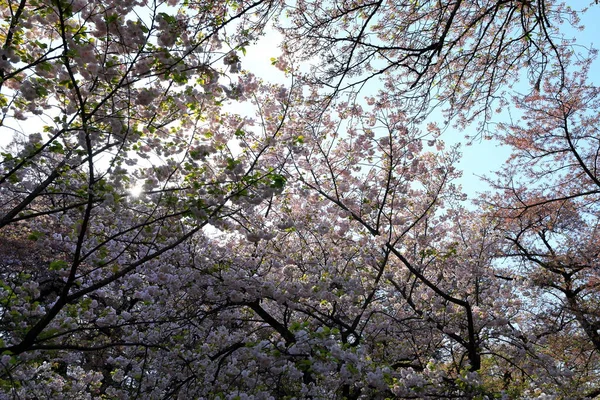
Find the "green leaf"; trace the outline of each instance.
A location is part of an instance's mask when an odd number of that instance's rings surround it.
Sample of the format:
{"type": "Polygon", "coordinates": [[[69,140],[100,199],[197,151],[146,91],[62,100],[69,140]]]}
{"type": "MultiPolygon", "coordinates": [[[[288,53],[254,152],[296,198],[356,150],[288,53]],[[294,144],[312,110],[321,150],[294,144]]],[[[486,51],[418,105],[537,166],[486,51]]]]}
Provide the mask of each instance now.
{"type": "Polygon", "coordinates": [[[158,14],[158,15],[162,17],[168,24],[175,25],[177,24],[177,21],[175,17],[171,15],[162,12],[158,14]]]}
{"type": "MultiPolygon", "coordinates": [[[[41,42],[37,40],[34,41],[34,43],[40,48],[45,49],[49,46],[45,43],[41,42]]],[[[45,62],[41,63],[44,64],[48,64],[45,62]]],[[[43,69],[43,66],[42,67],[43,69]]]]}
{"type": "Polygon", "coordinates": [[[43,237],[44,235],[43,233],[38,231],[35,231],[31,233],[27,236],[28,240],[36,241],[43,237]]]}
{"type": "Polygon", "coordinates": [[[238,160],[236,160],[232,158],[228,158],[227,160],[227,164],[226,169],[229,170],[233,170],[241,162],[238,160]]]}
{"type": "Polygon", "coordinates": [[[55,142],[53,142],[49,147],[49,151],[53,153],[60,154],[64,154],[64,148],[61,143],[55,142]]]}
{"type": "Polygon", "coordinates": [[[53,271],[57,271],[62,269],[66,269],[68,267],[68,263],[66,261],[62,260],[54,260],[56,261],[52,261],[49,266],[49,269],[53,271]]]}
{"type": "Polygon", "coordinates": [[[271,181],[272,181],[270,186],[274,188],[283,188],[288,180],[282,175],[276,174],[273,175],[271,175],[271,181]]]}

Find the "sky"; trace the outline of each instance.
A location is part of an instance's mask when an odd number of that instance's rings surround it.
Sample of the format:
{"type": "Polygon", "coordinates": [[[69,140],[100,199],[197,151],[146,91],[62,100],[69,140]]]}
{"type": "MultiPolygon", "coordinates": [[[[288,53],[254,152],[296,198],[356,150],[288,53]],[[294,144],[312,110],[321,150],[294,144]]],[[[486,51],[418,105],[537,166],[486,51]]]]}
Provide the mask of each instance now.
{"type": "MultiPolygon", "coordinates": [[[[455,130],[450,130],[446,133],[446,140],[451,141],[451,137],[463,143],[463,156],[459,166],[464,172],[461,181],[463,188],[471,198],[479,191],[488,189],[487,183],[481,181],[478,176],[486,175],[490,176],[493,171],[497,171],[503,164],[510,154],[508,147],[502,146],[497,142],[488,140],[476,141],[467,146],[462,133],[455,130]]],[[[595,6],[582,16],[582,23],[585,27],[585,31],[580,31],[564,26],[565,37],[575,37],[578,43],[587,47],[600,48],[600,28],[598,22],[600,18],[600,6],[595,6]]],[[[591,68],[589,77],[593,80],[596,85],[600,84],[600,63],[597,59],[591,68]]],[[[520,83],[514,87],[518,92],[527,93],[529,89],[526,84],[520,83]]],[[[574,8],[589,4],[589,1],[569,1],[568,3],[574,8]]],[[[508,114],[506,109],[498,118],[498,123],[506,119],[508,114]]],[[[514,118],[515,110],[507,110],[512,112],[514,118]]]]}
{"type": "MultiPolygon", "coordinates": [[[[478,177],[485,175],[489,175],[500,168],[509,155],[509,148],[500,146],[497,142],[488,140],[476,140],[468,145],[464,135],[473,135],[475,131],[475,126],[464,131],[459,131],[451,128],[444,131],[442,138],[447,144],[461,143],[463,156],[458,167],[463,170],[463,176],[459,183],[470,198],[474,198],[478,191],[487,190],[489,186],[478,177]]],[[[292,79],[272,65],[271,58],[280,56],[279,47],[282,37],[271,28],[257,43],[248,47],[246,56],[242,57],[242,68],[247,70],[270,82],[289,84],[292,79]]],[[[579,43],[587,47],[597,45],[600,40],[600,28],[597,22],[600,18],[600,6],[592,6],[588,12],[582,16],[582,23],[586,27],[584,31],[576,31],[565,26],[565,36],[575,37],[579,43]]],[[[596,61],[590,75],[591,79],[596,79],[595,83],[600,85],[600,63],[596,61]]],[[[572,7],[579,8],[588,5],[590,1],[578,0],[568,2],[572,7]]],[[[4,126],[0,138],[0,145],[7,143],[10,136],[4,126]]],[[[440,112],[434,112],[429,121],[442,120],[440,112]]],[[[528,92],[526,85],[521,84],[515,87],[519,92],[528,92]]],[[[505,112],[499,115],[497,121],[502,121],[509,113],[505,112]]],[[[376,91],[377,87],[371,87],[366,89],[372,93],[376,91]]],[[[250,107],[248,113],[252,112],[250,107]]]]}
{"type": "MultiPolygon", "coordinates": [[[[492,176],[494,171],[499,170],[510,154],[509,148],[491,140],[475,140],[470,143],[465,139],[465,135],[474,135],[476,131],[475,125],[463,131],[451,128],[446,129],[441,137],[448,145],[460,143],[462,152],[462,158],[458,166],[463,172],[463,176],[459,182],[470,199],[474,199],[478,192],[489,190],[489,185],[480,178],[484,176],[492,176]]],[[[281,42],[281,36],[271,30],[255,44],[249,47],[246,55],[242,60],[242,67],[247,70],[268,81],[282,83],[289,83],[290,79],[271,64],[271,57],[277,57],[280,53],[278,46],[281,42]]],[[[582,17],[582,23],[585,27],[585,31],[580,31],[564,26],[565,37],[575,37],[578,43],[587,47],[598,47],[600,40],[600,30],[598,22],[600,18],[600,5],[589,9],[582,17]]],[[[600,84],[600,63],[596,60],[589,77],[595,80],[595,84],[600,84]]],[[[503,110],[503,112],[495,117],[495,122],[506,122],[510,111],[514,120],[516,116],[515,110],[503,110]]],[[[530,91],[526,81],[515,85],[515,91],[526,93],[530,91]]],[[[585,6],[589,5],[589,1],[578,0],[569,2],[572,7],[580,9],[585,6]]],[[[427,122],[432,121],[443,121],[440,111],[435,111],[427,122]]],[[[376,92],[376,88],[366,88],[370,92],[376,92]]]]}

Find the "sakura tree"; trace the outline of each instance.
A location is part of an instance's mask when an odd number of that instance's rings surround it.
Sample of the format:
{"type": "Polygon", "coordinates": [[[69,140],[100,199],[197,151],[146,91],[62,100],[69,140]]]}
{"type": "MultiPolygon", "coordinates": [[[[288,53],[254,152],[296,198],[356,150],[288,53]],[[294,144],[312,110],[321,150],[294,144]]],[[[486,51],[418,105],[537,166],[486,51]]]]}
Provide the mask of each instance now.
{"type": "Polygon", "coordinates": [[[585,79],[587,60],[579,61],[571,43],[561,38],[560,23],[564,18],[577,25],[577,11],[553,1],[416,2],[192,2],[26,1],[2,4],[0,83],[3,143],[0,170],[0,394],[15,398],[212,398],[243,399],[498,398],[593,397],[598,393],[597,226],[597,89],[585,79]],[[496,191],[483,198],[481,209],[468,208],[459,184],[459,148],[445,145],[436,121],[420,126],[437,101],[452,108],[446,116],[464,125],[480,116],[488,123],[494,101],[509,104],[503,92],[525,70],[533,93],[514,100],[523,111],[524,123],[504,125],[497,137],[515,148],[515,154],[496,182],[496,191]],[[290,78],[287,86],[266,82],[244,68],[244,54],[272,20],[284,36],[283,55],[272,62],[290,78]],[[363,86],[381,77],[382,87],[362,93],[363,86]]]}
{"type": "Polygon", "coordinates": [[[160,261],[192,239],[199,240],[206,225],[218,226],[222,220],[240,212],[238,201],[253,187],[253,197],[265,196],[276,175],[261,163],[261,155],[269,146],[265,140],[253,141],[253,152],[230,148],[230,140],[241,133],[245,117],[227,110],[224,105],[258,99],[258,83],[252,74],[240,75],[240,55],[254,34],[259,34],[271,5],[255,3],[181,5],[174,2],[4,2],[3,6],[1,79],[2,135],[7,141],[0,166],[0,237],[3,243],[1,311],[2,389],[7,395],[31,397],[76,396],[81,390],[90,396],[111,395],[114,361],[126,347],[132,348],[131,361],[140,360],[143,374],[125,381],[129,391],[145,393],[144,349],[160,347],[154,326],[164,327],[177,321],[144,303],[162,293],[152,282],[182,279],[186,271],[164,270],[166,261],[160,261]],[[125,326],[153,327],[128,331],[125,326]]]}
{"type": "MultiPolygon", "coordinates": [[[[319,126],[297,118],[290,129],[297,141],[286,154],[292,161],[288,183],[295,177],[307,197],[323,203],[324,219],[339,219],[334,230],[322,221],[316,232],[331,235],[342,235],[360,240],[361,248],[377,248],[376,263],[370,277],[361,276],[360,283],[371,282],[372,292],[359,294],[354,307],[359,306],[357,317],[345,316],[339,324],[340,342],[344,342],[344,330],[354,343],[365,340],[370,328],[379,333],[367,340],[371,346],[369,360],[379,356],[394,384],[388,386],[389,391],[399,397],[475,396],[487,393],[477,374],[483,367],[492,387],[499,378],[490,370],[501,352],[503,358],[515,357],[521,344],[518,338],[506,348],[497,344],[499,340],[514,340],[509,317],[519,318],[519,303],[510,300],[511,289],[504,278],[496,274],[492,262],[498,251],[498,237],[489,226],[474,227],[466,220],[477,217],[459,207],[464,194],[451,182],[460,175],[454,165],[458,156],[455,148],[445,151],[443,143],[432,133],[407,128],[405,116],[391,100],[368,111],[357,105],[340,104],[336,115],[324,115],[319,126]]],[[[362,392],[354,384],[342,389],[343,397],[359,396],[362,392]]],[[[330,287],[346,292],[338,271],[330,287]]],[[[324,315],[337,311],[326,296],[324,315]]],[[[340,307],[338,313],[353,307],[340,307]]],[[[322,115],[319,109],[311,111],[317,115],[322,115]]],[[[366,352],[368,344],[360,344],[366,352]]],[[[355,280],[347,277],[343,282],[355,280]]]]}
{"type": "Polygon", "coordinates": [[[507,240],[504,255],[519,262],[516,271],[530,281],[524,293],[535,306],[531,323],[535,338],[544,340],[543,349],[555,359],[561,358],[560,366],[554,375],[577,375],[573,386],[581,390],[581,396],[593,397],[599,393],[599,388],[593,384],[597,379],[595,367],[600,351],[600,323],[597,304],[598,274],[598,176],[597,169],[599,142],[597,129],[598,117],[598,88],[587,79],[591,59],[584,59],[575,64],[580,70],[570,74],[561,85],[548,80],[534,95],[515,99],[515,104],[524,111],[522,121],[501,126],[500,138],[514,148],[513,155],[495,182],[499,194],[486,199],[493,206],[500,230],[507,240]],[[555,339],[553,346],[547,343],[555,339]]]}
{"type": "Polygon", "coordinates": [[[356,93],[377,80],[383,81],[384,92],[400,101],[405,112],[421,121],[430,113],[432,106],[442,105],[447,121],[436,121],[442,125],[451,121],[463,127],[477,121],[483,130],[498,108],[506,105],[507,89],[520,80],[524,72],[532,88],[537,87],[551,73],[565,74],[564,54],[575,45],[565,37],[561,28],[566,24],[580,29],[579,15],[586,5],[549,0],[533,1],[413,1],[336,1],[325,4],[317,0],[301,0],[289,10],[289,17],[279,25],[286,38],[287,60],[310,60],[311,69],[305,78],[310,82],[327,86],[327,95],[342,92],[356,93]]]}

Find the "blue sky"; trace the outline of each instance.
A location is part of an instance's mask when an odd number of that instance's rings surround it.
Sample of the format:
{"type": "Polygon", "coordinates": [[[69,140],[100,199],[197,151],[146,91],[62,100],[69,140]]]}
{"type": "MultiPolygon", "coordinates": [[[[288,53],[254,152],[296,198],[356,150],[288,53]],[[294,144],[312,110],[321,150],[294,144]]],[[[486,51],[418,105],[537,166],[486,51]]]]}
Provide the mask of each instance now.
{"type": "MultiPolygon", "coordinates": [[[[448,144],[461,143],[463,157],[458,167],[463,170],[463,176],[459,183],[463,186],[463,190],[468,194],[469,198],[474,198],[477,192],[488,190],[489,186],[478,177],[484,175],[491,176],[493,172],[499,169],[510,154],[509,149],[491,140],[476,140],[468,145],[464,135],[474,135],[477,127],[473,126],[461,131],[450,128],[443,132],[442,139],[448,144]]],[[[285,84],[290,82],[290,78],[271,65],[270,57],[277,57],[280,53],[278,48],[281,38],[276,32],[269,31],[257,44],[248,48],[247,56],[242,59],[242,67],[268,81],[285,84]]],[[[581,21],[585,28],[584,32],[569,28],[566,24],[562,27],[566,37],[576,38],[578,43],[586,47],[597,46],[600,41],[600,5],[592,5],[586,13],[582,15],[581,21]]],[[[590,78],[597,84],[600,77],[600,63],[596,61],[591,71],[590,78]]],[[[497,123],[506,120],[510,111],[514,121],[518,117],[513,110],[505,110],[494,118],[497,123]]],[[[570,6],[576,9],[581,9],[589,5],[590,1],[579,0],[567,2],[570,6]]],[[[515,90],[525,93],[530,91],[526,81],[515,85],[515,90]]],[[[429,121],[442,121],[441,113],[437,111],[430,116],[429,121]]],[[[373,87],[366,88],[366,92],[374,93],[377,89],[375,82],[373,87]]]]}
{"type": "MultiPolygon", "coordinates": [[[[458,167],[463,170],[463,178],[459,181],[470,198],[474,198],[477,192],[488,190],[489,186],[478,177],[483,175],[492,176],[493,171],[498,171],[510,154],[510,149],[492,140],[476,140],[469,146],[463,136],[475,133],[475,126],[465,132],[449,129],[442,136],[447,143],[461,143],[463,156],[458,167]]],[[[575,38],[579,44],[589,48],[600,48],[600,5],[592,5],[586,13],[582,15],[581,21],[585,28],[582,32],[565,25],[563,30],[566,38],[575,38]]],[[[590,71],[589,79],[596,85],[600,84],[600,61],[596,59],[590,71]]],[[[518,115],[512,110],[503,110],[503,113],[496,116],[496,122],[500,122],[507,118],[510,111],[515,122],[518,115]]],[[[567,3],[573,8],[580,9],[588,5],[591,1],[572,1],[567,3]]],[[[515,85],[515,90],[525,93],[531,91],[526,82],[515,85]]]]}
{"type": "MultiPolygon", "coordinates": [[[[480,180],[478,176],[491,174],[491,172],[499,169],[509,154],[509,148],[499,146],[497,142],[485,140],[477,140],[467,147],[464,136],[475,133],[475,126],[463,131],[448,128],[441,138],[447,143],[461,143],[463,157],[458,167],[464,171],[461,183],[464,189],[471,198],[475,196],[476,192],[487,188],[486,184],[480,180]]],[[[269,81],[285,84],[290,83],[290,78],[271,65],[271,57],[277,57],[280,53],[278,46],[282,38],[276,33],[270,30],[257,44],[248,48],[247,55],[242,58],[242,67],[247,70],[269,81]]],[[[582,14],[582,22],[585,27],[585,31],[577,31],[564,26],[565,37],[575,37],[579,44],[588,47],[599,44],[600,38],[600,5],[593,4],[586,14],[582,14]]],[[[596,61],[589,76],[596,84],[600,78],[600,63],[596,61]]],[[[590,0],[569,1],[569,3],[573,8],[581,8],[590,4],[590,0]]],[[[6,144],[7,140],[11,135],[4,134],[0,139],[0,144],[6,144]]],[[[516,89],[522,92],[528,92],[528,88],[524,84],[520,89],[518,84],[516,89]]],[[[439,113],[433,113],[430,120],[442,119],[439,113]]],[[[499,121],[507,117],[505,113],[497,116],[499,121]]],[[[375,92],[376,87],[368,88],[371,93],[375,92]]]]}
{"type": "MultiPolygon", "coordinates": [[[[484,175],[491,176],[493,172],[499,170],[502,165],[510,154],[510,149],[492,140],[477,139],[468,144],[465,135],[474,135],[477,127],[473,126],[463,131],[449,128],[443,132],[442,139],[448,144],[460,143],[463,156],[458,166],[463,172],[463,177],[459,182],[469,197],[474,198],[478,192],[488,190],[488,185],[479,178],[484,175]]],[[[242,59],[243,68],[269,81],[285,84],[290,82],[290,78],[271,65],[270,57],[276,57],[281,53],[277,47],[282,37],[272,31],[260,40],[258,44],[249,48],[247,56],[242,59]]],[[[575,37],[579,43],[587,47],[597,43],[600,38],[600,31],[596,22],[600,19],[600,6],[592,8],[583,16],[582,21],[586,28],[583,32],[572,29],[565,29],[565,36],[575,37]]],[[[504,110],[501,114],[495,115],[495,122],[505,121],[510,113],[515,121],[518,117],[513,110],[504,110]]],[[[516,91],[526,93],[530,91],[528,84],[524,82],[515,86],[516,91]]],[[[599,63],[597,61],[592,69],[591,78],[600,77],[599,63]]],[[[430,116],[429,121],[442,121],[441,113],[437,110],[430,116]]],[[[377,87],[367,88],[368,92],[374,93],[377,87]]]]}

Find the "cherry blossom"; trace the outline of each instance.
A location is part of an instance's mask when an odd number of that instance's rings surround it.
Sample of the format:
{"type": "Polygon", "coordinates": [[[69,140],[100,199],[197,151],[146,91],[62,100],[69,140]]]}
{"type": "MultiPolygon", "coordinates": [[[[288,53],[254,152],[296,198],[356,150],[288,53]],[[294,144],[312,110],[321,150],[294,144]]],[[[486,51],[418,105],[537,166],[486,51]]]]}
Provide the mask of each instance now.
{"type": "Polygon", "coordinates": [[[393,2],[334,1],[258,2],[24,1],[0,6],[0,95],[2,144],[0,158],[0,398],[354,399],[395,398],[592,398],[598,395],[599,320],[598,305],[598,89],[587,75],[595,51],[583,54],[574,43],[561,39],[561,21],[577,26],[579,12],[555,1],[393,2]],[[444,128],[450,120],[466,129],[475,120],[487,127],[497,105],[518,107],[520,120],[507,121],[488,133],[513,149],[513,155],[491,181],[493,190],[469,205],[460,186],[460,147],[446,144],[444,128]],[[287,84],[268,82],[269,71],[250,71],[245,56],[271,25],[285,36],[271,68],[285,71],[287,84]],[[522,72],[527,76],[528,92],[511,98],[506,94],[522,72]],[[437,103],[446,105],[445,121],[427,120],[437,103]]]}

